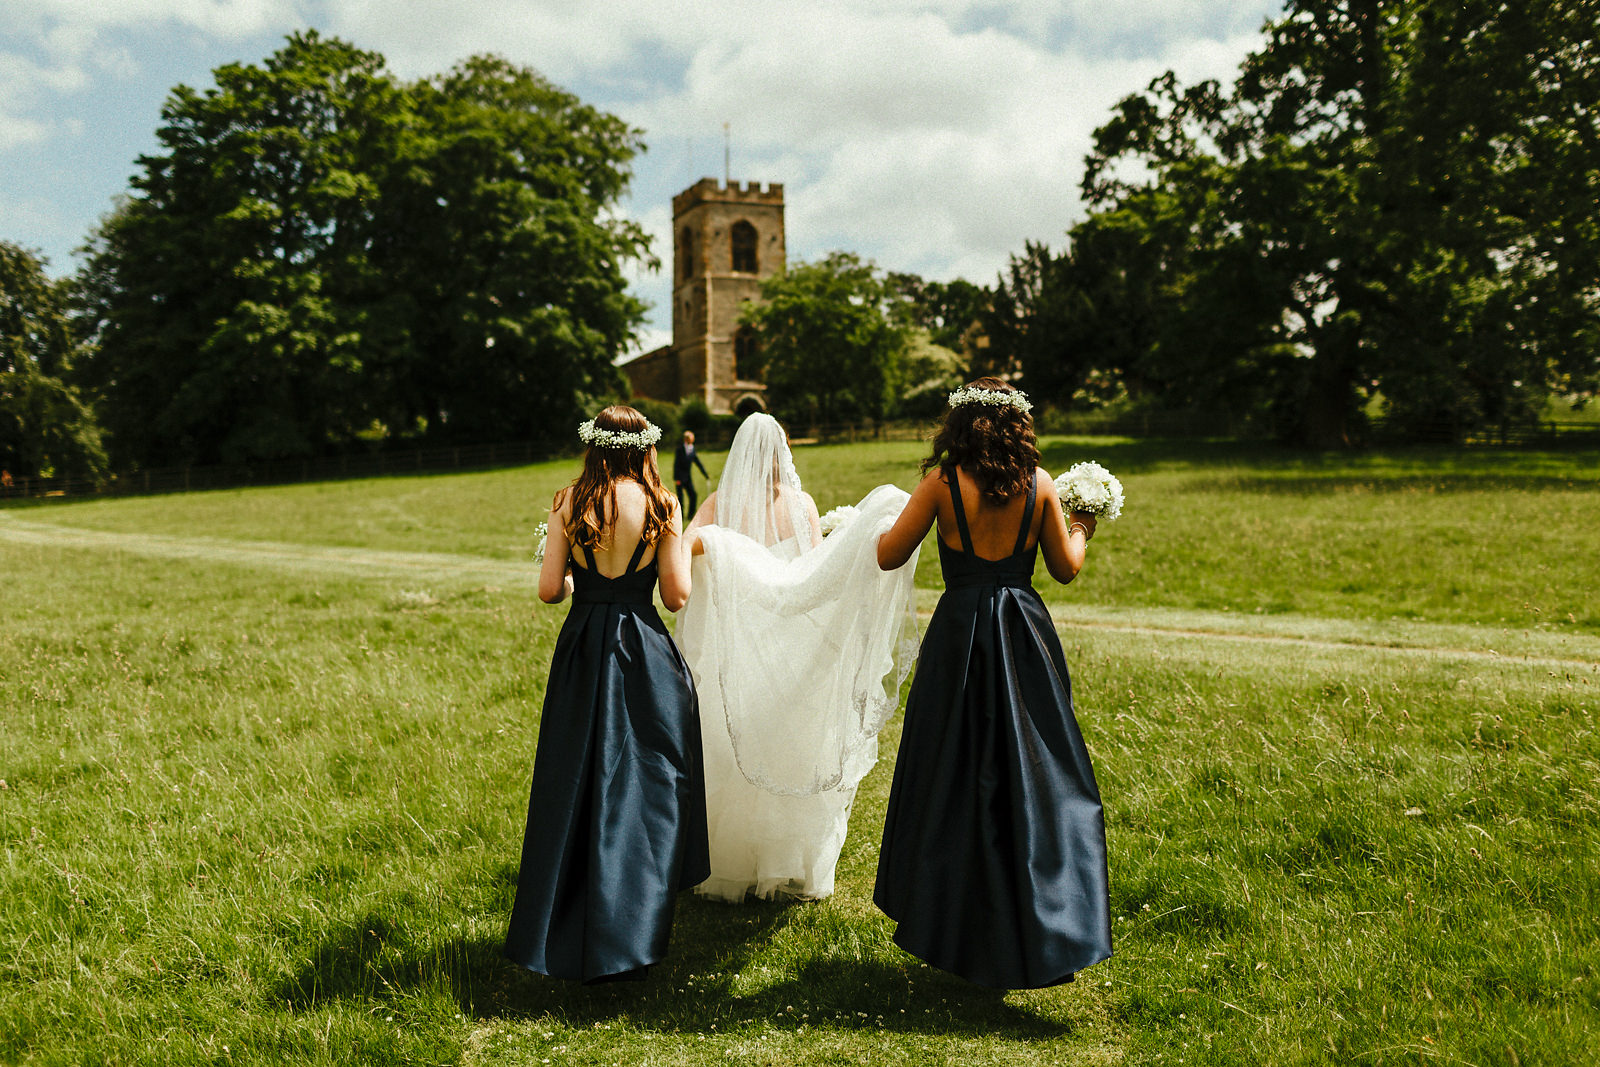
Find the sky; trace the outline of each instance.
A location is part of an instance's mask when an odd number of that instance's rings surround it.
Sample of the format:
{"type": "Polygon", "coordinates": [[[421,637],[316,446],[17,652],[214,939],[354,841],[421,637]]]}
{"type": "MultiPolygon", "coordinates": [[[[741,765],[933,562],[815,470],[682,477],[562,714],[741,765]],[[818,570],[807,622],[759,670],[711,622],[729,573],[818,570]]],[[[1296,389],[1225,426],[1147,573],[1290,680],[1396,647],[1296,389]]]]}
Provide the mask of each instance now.
{"type": "Polygon", "coordinates": [[[1115,102],[1170,69],[1185,82],[1231,78],[1281,4],[1260,0],[1053,0],[89,0],[5,0],[0,5],[0,238],[43,251],[56,275],[74,269],[76,249],[134,172],[138,155],[155,151],[160,106],[174,85],[211,86],[210,70],[228,62],[259,62],[281,46],[285,35],[309,26],[383,54],[399,77],[422,78],[475,53],[497,52],[643,129],[648,151],[635,161],[631,191],[620,210],[644,224],[666,269],[629,268],[630,284],[654,309],[639,344],[645,350],[670,338],[670,197],[700,178],[724,174],[724,123],[728,124],[733,180],[784,183],[790,261],[855,251],[886,269],[989,284],[1029,239],[1060,247],[1064,232],[1084,214],[1078,189],[1092,134],[1115,102]]]}

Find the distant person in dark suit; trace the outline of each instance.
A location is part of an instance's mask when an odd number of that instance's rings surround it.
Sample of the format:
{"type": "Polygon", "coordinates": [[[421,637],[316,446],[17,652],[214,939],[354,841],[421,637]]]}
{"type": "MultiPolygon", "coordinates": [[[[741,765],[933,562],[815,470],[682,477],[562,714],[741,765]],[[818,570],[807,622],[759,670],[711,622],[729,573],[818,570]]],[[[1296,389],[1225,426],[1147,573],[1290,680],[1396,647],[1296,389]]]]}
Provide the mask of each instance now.
{"type": "Polygon", "coordinates": [[[692,519],[698,506],[698,495],[693,483],[693,467],[698,466],[702,474],[709,479],[709,474],[696,453],[694,442],[695,438],[691,431],[685,431],[682,436],[682,440],[675,452],[674,463],[674,477],[678,499],[683,510],[684,520],[692,519]]]}

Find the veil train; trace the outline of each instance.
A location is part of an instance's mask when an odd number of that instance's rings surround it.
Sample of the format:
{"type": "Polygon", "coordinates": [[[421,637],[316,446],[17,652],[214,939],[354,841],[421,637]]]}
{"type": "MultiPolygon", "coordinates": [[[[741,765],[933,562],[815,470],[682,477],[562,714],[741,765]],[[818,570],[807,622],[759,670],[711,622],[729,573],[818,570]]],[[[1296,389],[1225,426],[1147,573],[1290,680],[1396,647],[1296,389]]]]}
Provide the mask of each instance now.
{"type": "Polygon", "coordinates": [[[814,504],[801,486],[783,431],[769,415],[747,417],[735,438],[715,494],[703,510],[710,522],[697,528],[705,553],[694,560],[694,593],[678,623],[676,638],[695,676],[701,707],[713,876],[698,892],[740,901],[749,892],[819,897],[832,892],[833,876],[856,787],[876,761],[878,732],[899,704],[899,690],[918,653],[913,584],[916,557],[894,572],[877,567],[876,540],[897,518],[909,496],[895,486],[877,486],[827,538],[821,537],[814,504]]]}

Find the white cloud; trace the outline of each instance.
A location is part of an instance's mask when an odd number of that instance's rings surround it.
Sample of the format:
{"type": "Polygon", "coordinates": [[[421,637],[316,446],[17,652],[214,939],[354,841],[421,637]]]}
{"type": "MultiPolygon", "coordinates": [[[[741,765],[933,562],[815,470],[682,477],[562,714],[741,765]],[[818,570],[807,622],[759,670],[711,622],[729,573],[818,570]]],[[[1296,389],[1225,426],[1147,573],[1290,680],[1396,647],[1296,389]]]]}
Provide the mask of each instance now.
{"type": "Polygon", "coordinates": [[[300,17],[299,5],[290,0],[101,0],[8,0],[3,23],[11,34],[20,31],[40,34],[53,51],[80,54],[96,43],[97,35],[106,31],[182,27],[224,39],[249,36],[300,17]]]}
{"type": "MultiPolygon", "coordinates": [[[[203,71],[173,67],[163,33],[220,41],[253,41],[312,25],[383,53],[402,77],[434,73],[475,52],[494,51],[531,67],[646,130],[652,150],[636,162],[633,200],[623,208],[655,236],[657,255],[670,262],[670,196],[704,174],[721,174],[722,122],[732,122],[734,177],[785,183],[790,255],[809,258],[837,247],[859,251],[888,268],[988,282],[1027,238],[1056,242],[1081,211],[1077,188],[1092,132],[1115,101],[1170,67],[1187,81],[1232,75],[1275,0],[933,0],[786,0],[367,0],[3,0],[0,11],[0,147],[29,144],[31,153],[70,139],[64,100],[88,101],[139,69],[160,71],[167,83],[204,81],[203,71]]],[[[669,325],[670,268],[659,274],[639,273],[635,288],[656,306],[653,340],[669,325]]]]}

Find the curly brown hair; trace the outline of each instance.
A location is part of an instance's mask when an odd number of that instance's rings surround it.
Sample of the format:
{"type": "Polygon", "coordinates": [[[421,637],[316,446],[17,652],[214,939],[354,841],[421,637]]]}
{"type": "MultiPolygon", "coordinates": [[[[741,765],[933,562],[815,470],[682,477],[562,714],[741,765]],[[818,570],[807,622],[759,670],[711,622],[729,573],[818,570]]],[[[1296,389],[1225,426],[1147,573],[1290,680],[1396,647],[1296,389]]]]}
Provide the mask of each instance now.
{"type": "MultiPolygon", "coordinates": [[[[978,403],[967,403],[948,409],[932,440],[932,453],[922,464],[922,474],[948,464],[959,465],[975,480],[983,497],[999,506],[1026,490],[1038,467],[1039,457],[1031,415],[1015,407],[978,403]]],[[[985,376],[968,383],[968,388],[1007,393],[1016,391],[1013,386],[997,377],[985,376]]]]}
{"type": "MultiPolygon", "coordinates": [[[[615,484],[624,479],[636,481],[644,488],[647,502],[642,538],[647,545],[656,544],[669,524],[677,501],[660,480],[653,448],[591,446],[586,450],[584,471],[564,492],[570,493],[571,511],[567,533],[574,546],[602,547],[616,514],[615,484]]],[[[628,405],[611,405],[594,417],[595,428],[627,433],[643,432],[649,424],[644,415],[628,405]]]]}

